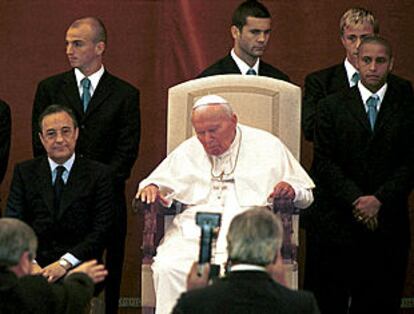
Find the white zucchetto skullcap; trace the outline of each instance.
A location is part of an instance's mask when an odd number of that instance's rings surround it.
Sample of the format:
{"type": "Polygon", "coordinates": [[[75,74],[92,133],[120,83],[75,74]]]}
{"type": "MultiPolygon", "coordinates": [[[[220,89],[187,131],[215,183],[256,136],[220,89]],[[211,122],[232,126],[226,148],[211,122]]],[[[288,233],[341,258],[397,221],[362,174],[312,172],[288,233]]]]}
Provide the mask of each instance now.
{"type": "Polygon", "coordinates": [[[204,106],[210,104],[229,104],[229,102],[227,100],[220,96],[216,95],[207,95],[202,97],[195,102],[193,106],[193,109],[195,109],[201,106],[204,106]]]}

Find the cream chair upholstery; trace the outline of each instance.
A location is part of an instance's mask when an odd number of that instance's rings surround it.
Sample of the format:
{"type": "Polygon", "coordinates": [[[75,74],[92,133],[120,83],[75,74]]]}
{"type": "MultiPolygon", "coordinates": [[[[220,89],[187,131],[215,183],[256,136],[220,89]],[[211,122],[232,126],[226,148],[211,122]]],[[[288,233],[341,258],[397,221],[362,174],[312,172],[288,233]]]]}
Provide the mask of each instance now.
{"type": "MultiPolygon", "coordinates": [[[[281,80],[258,76],[230,75],[220,75],[192,80],[169,88],[168,99],[167,144],[167,153],[169,153],[182,142],[194,134],[190,118],[193,104],[197,99],[208,94],[217,94],[228,100],[237,114],[241,123],[266,130],[278,136],[287,146],[295,157],[299,160],[300,152],[300,129],[301,91],[299,87],[281,80]]],[[[150,265],[145,257],[142,267],[142,297],[143,313],[149,313],[148,308],[155,306],[155,298],[150,265]]],[[[293,265],[289,268],[288,285],[297,289],[297,266],[293,265]]],[[[298,244],[297,235],[298,223],[297,218],[295,222],[296,236],[292,241],[298,244]]],[[[157,224],[151,223],[153,227],[157,224]]],[[[157,237],[150,235],[153,239],[157,237]]]]}
{"type": "Polygon", "coordinates": [[[299,159],[300,153],[300,125],[301,91],[299,87],[287,82],[260,76],[236,75],[220,75],[188,81],[170,88],[168,100],[167,145],[167,153],[171,152],[178,145],[193,134],[190,118],[193,104],[199,98],[208,94],[217,94],[228,100],[237,114],[241,123],[266,130],[278,136],[287,146],[296,158],[299,159]]]}

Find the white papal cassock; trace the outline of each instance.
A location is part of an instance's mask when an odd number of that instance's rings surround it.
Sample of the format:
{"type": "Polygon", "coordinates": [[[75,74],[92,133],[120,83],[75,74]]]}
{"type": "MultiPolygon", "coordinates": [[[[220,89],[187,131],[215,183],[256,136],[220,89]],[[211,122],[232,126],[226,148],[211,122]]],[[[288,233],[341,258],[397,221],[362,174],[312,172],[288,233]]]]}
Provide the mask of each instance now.
{"type": "Polygon", "coordinates": [[[236,136],[230,148],[220,156],[209,156],[196,137],[190,138],[177,147],[139,186],[139,191],[150,184],[155,184],[170,201],[174,199],[184,204],[186,209],[174,218],[157,250],[153,265],[154,283],[156,294],[156,314],[170,314],[179,296],[186,288],[186,277],[193,262],[198,260],[200,229],[195,223],[195,214],[199,211],[218,212],[222,214],[222,221],[216,247],[215,262],[222,265],[227,259],[225,237],[232,218],[252,206],[265,206],[269,204],[268,196],[279,181],[288,182],[295,190],[295,207],[306,208],[313,202],[312,190],[314,183],[281,141],[273,135],[265,131],[238,124],[236,136]]]}

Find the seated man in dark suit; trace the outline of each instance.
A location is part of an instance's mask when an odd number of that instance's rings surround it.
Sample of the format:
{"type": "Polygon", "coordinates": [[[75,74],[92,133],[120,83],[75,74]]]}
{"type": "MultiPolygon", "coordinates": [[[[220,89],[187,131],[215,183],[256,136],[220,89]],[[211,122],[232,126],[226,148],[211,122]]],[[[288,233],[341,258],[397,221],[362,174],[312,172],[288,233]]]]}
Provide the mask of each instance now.
{"type": "Polygon", "coordinates": [[[280,253],[283,229],[279,218],[266,208],[254,208],[236,216],[231,223],[227,236],[230,271],[226,277],[218,280],[211,285],[207,286],[208,274],[205,270],[201,276],[197,276],[197,267],[193,267],[188,279],[188,289],[197,288],[182,294],[174,309],[173,314],[188,313],[224,313],[229,314],[258,313],[262,314],[271,313],[282,314],[319,313],[315,298],[308,292],[290,290],[274,280],[275,274],[280,273],[280,253]],[[208,287],[198,288],[204,285],[208,287]]]}
{"type": "Polygon", "coordinates": [[[103,265],[97,265],[96,261],[86,262],[72,270],[61,284],[51,284],[41,276],[32,276],[32,262],[36,254],[37,240],[32,228],[20,220],[9,218],[2,218],[0,224],[0,313],[15,314],[28,313],[37,314],[56,313],[77,314],[82,313],[92,297],[93,291],[93,284],[100,282],[104,279],[107,273],[103,265]]]}
{"type": "Polygon", "coordinates": [[[305,138],[309,141],[313,141],[317,103],[322,99],[345,88],[349,88],[355,85],[359,79],[359,73],[357,67],[357,50],[363,37],[379,33],[379,25],[373,14],[369,11],[363,8],[351,8],[344,13],[340,21],[340,35],[341,41],[346,51],[346,59],[341,63],[309,74],[305,79],[302,118],[302,126],[305,138]]]}
{"type": "Polygon", "coordinates": [[[89,259],[101,259],[107,243],[114,215],[113,192],[113,183],[110,171],[105,165],[74,154],[78,135],[78,127],[73,114],[70,109],[57,105],[51,105],[43,112],[39,119],[40,129],[39,137],[48,155],[17,164],[14,171],[10,192],[6,209],[6,216],[21,219],[33,228],[39,240],[39,247],[36,260],[38,264],[35,271],[40,271],[52,282],[61,278],[73,267],[89,259]]]}
{"type": "Polygon", "coordinates": [[[198,77],[204,77],[223,74],[242,74],[266,76],[282,80],[289,81],[289,77],[284,73],[269,64],[268,64],[259,59],[264,53],[270,37],[271,27],[271,15],[264,5],[255,1],[245,1],[235,11],[232,18],[231,34],[234,40],[234,46],[229,55],[220,60],[203,71],[198,77]]]}

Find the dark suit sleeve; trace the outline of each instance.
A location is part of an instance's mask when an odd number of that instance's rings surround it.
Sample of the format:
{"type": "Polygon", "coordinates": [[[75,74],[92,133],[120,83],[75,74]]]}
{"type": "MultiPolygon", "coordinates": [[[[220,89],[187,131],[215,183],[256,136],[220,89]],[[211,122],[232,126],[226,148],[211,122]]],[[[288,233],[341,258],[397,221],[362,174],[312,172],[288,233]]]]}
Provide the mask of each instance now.
{"type": "Polygon", "coordinates": [[[414,147],[413,143],[414,133],[414,96],[412,87],[410,82],[407,81],[406,84],[401,84],[399,92],[399,96],[404,95],[403,100],[400,104],[402,108],[403,112],[400,126],[402,130],[401,133],[406,135],[400,138],[402,142],[400,146],[402,150],[400,153],[395,152],[400,155],[401,161],[400,165],[396,168],[392,174],[379,188],[374,194],[383,205],[393,205],[393,203],[399,199],[406,199],[413,187],[414,183],[414,147]]]}
{"type": "Polygon", "coordinates": [[[100,257],[107,244],[114,217],[115,208],[114,201],[113,181],[108,168],[103,166],[94,170],[98,173],[96,177],[96,187],[94,191],[90,191],[95,195],[94,207],[90,209],[94,212],[92,226],[89,233],[86,236],[83,241],[79,243],[68,251],[80,260],[84,261],[94,257],[100,257]]]}
{"type": "Polygon", "coordinates": [[[23,220],[23,213],[25,206],[25,195],[26,195],[24,182],[22,178],[19,165],[15,165],[14,171],[11,185],[5,212],[5,216],[8,217],[15,218],[23,220]]]}
{"type": "Polygon", "coordinates": [[[48,313],[57,313],[74,314],[83,313],[85,308],[91,299],[92,298],[94,286],[92,281],[85,273],[74,273],[65,278],[65,280],[61,283],[50,284],[43,276],[24,276],[19,281],[19,285],[22,299],[25,301],[27,308],[32,313],[39,313],[43,312],[48,313]]]}
{"type": "Polygon", "coordinates": [[[0,100],[0,185],[6,173],[8,163],[9,153],[10,148],[11,128],[11,116],[10,109],[7,104],[0,100]]]}
{"type": "Polygon", "coordinates": [[[316,110],[318,102],[325,97],[325,95],[322,83],[319,81],[316,75],[310,74],[305,79],[304,94],[303,98],[302,113],[302,126],[304,135],[306,140],[310,141],[314,141],[314,136],[316,116],[316,110]]]}
{"type": "Polygon", "coordinates": [[[335,113],[332,109],[335,105],[337,98],[329,97],[320,101],[317,106],[317,118],[315,132],[314,155],[314,170],[319,182],[323,182],[324,188],[335,198],[343,201],[350,206],[358,197],[363,195],[362,191],[353,180],[349,179],[340,166],[335,162],[335,153],[339,150],[335,145],[343,145],[343,143],[338,143],[336,135],[335,120],[335,113]]]}
{"type": "Polygon", "coordinates": [[[109,165],[114,173],[115,179],[119,184],[123,184],[129,177],[132,168],[138,155],[138,152],[140,140],[140,133],[141,129],[140,124],[140,116],[139,91],[135,87],[124,99],[123,110],[120,117],[120,129],[115,131],[118,132],[116,147],[115,145],[109,165]]]}
{"type": "Polygon", "coordinates": [[[40,141],[39,136],[40,128],[38,122],[40,116],[44,110],[50,103],[50,99],[46,91],[45,85],[42,81],[38,86],[36,92],[34,102],[32,109],[32,148],[34,157],[45,155],[45,151],[40,141]]]}

